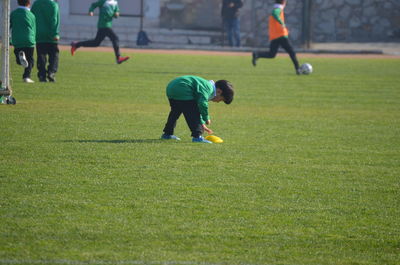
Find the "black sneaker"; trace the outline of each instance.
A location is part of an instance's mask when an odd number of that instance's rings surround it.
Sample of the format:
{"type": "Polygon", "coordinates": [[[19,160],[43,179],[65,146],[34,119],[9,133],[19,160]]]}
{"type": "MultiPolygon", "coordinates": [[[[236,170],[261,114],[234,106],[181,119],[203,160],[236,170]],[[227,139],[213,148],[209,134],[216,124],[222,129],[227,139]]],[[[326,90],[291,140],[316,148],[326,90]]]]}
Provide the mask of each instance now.
{"type": "Polygon", "coordinates": [[[296,68],[296,73],[297,75],[301,75],[302,73],[299,67],[297,70],[296,68]]]}
{"type": "Polygon", "coordinates": [[[256,66],[257,54],[256,52],[252,52],[252,63],[254,67],[256,66]]]}
{"type": "Polygon", "coordinates": [[[39,82],[47,82],[47,81],[46,77],[39,77],[39,82]]]}
{"type": "Polygon", "coordinates": [[[56,81],[55,76],[55,74],[54,73],[50,73],[47,75],[47,80],[48,78],[49,82],[55,82],[56,81]]]}
{"type": "Polygon", "coordinates": [[[24,51],[20,51],[18,55],[21,66],[24,66],[22,67],[26,68],[30,65],[29,64],[26,58],[24,51]]]}

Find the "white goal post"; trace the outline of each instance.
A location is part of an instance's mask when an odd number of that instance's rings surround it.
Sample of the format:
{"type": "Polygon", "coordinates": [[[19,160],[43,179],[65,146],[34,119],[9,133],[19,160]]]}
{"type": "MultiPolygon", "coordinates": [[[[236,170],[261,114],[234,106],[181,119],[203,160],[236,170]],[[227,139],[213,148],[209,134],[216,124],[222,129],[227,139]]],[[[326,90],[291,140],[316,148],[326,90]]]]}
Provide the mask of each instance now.
{"type": "Polygon", "coordinates": [[[2,12],[1,18],[2,22],[1,29],[1,74],[0,78],[1,82],[0,92],[0,96],[3,95],[8,96],[12,94],[12,90],[10,86],[10,63],[9,65],[10,59],[9,57],[10,45],[10,0],[1,0],[1,14],[2,12]]]}

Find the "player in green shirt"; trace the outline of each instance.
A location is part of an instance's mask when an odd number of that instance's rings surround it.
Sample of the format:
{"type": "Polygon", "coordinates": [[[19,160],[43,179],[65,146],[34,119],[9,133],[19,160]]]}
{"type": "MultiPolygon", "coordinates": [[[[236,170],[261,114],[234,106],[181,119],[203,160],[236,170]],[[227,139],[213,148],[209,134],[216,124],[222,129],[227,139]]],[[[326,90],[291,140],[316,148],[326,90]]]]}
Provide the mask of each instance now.
{"type": "Polygon", "coordinates": [[[119,44],[119,38],[112,29],[112,20],[119,17],[119,8],[117,0],[99,0],[99,1],[92,3],[89,10],[89,16],[94,16],[93,11],[97,8],[99,8],[99,18],[97,26],[98,30],[95,39],[86,41],[78,42],[71,42],[71,51],[72,57],[75,53],[79,47],[98,47],[107,36],[112,42],[117,64],[127,61],[130,57],[122,57],[120,53],[119,44]]]}
{"type": "Polygon", "coordinates": [[[211,143],[210,141],[204,139],[202,136],[203,130],[212,135],[213,131],[206,126],[211,124],[210,117],[208,111],[208,101],[218,102],[223,101],[228,105],[232,102],[234,94],[233,86],[227,80],[220,80],[216,82],[211,80],[207,80],[197,76],[188,75],[179,77],[171,81],[166,88],[166,92],[171,108],[166,125],[165,125],[161,139],[168,140],[181,140],[174,133],[176,123],[182,113],[192,133],[192,142],[211,143]]]}
{"type": "Polygon", "coordinates": [[[14,46],[14,53],[16,57],[17,64],[22,65],[25,69],[23,75],[23,81],[27,83],[35,83],[31,78],[31,71],[34,65],[34,60],[33,56],[34,52],[34,48],[36,43],[36,22],[34,14],[29,10],[30,4],[30,0],[18,0],[18,8],[13,11],[10,16],[12,45],[14,46]]]}
{"type": "Polygon", "coordinates": [[[58,42],[60,38],[59,34],[60,28],[60,16],[58,3],[53,0],[36,0],[32,6],[31,12],[35,15],[37,28],[36,29],[36,41],[38,76],[40,82],[48,82],[46,81],[55,82],[55,75],[58,70],[59,54],[58,42]],[[48,65],[46,70],[47,59],[48,61],[48,65]]]}

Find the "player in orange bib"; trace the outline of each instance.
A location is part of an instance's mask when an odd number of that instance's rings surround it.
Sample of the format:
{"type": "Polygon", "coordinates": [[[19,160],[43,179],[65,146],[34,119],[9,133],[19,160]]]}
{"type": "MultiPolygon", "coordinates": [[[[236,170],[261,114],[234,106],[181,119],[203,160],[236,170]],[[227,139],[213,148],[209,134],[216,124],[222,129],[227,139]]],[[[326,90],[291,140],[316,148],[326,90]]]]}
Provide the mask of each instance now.
{"type": "Polygon", "coordinates": [[[278,51],[279,47],[282,47],[289,55],[294,65],[296,72],[296,74],[300,74],[299,65],[296,55],[289,41],[288,37],[289,33],[285,23],[284,9],[286,5],[287,0],[276,0],[274,6],[272,13],[269,18],[269,30],[270,48],[270,52],[252,52],[252,62],[253,66],[256,66],[256,62],[258,58],[275,58],[278,51]]]}

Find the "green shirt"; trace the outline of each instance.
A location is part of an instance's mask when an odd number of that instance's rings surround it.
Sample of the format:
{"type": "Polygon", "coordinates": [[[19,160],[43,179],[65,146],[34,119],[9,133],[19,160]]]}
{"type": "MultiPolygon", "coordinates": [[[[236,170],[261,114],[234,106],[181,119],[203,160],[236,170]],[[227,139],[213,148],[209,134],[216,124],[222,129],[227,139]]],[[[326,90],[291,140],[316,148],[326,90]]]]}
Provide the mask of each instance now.
{"type": "Polygon", "coordinates": [[[115,16],[115,14],[119,12],[119,8],[118,3],[116,0],[99,0],[99,1],[92,3],[90,7],[89,12],[93,12],[96,8],[99,8],[99,16],[98,25],[97,23],[98,28],[111,28],[112,26],[112,21],[115,16]]]}
{"type": "Polygon", "coordinates": [[[213,81],[210,81],[197,76],[192,76],[188,75],[179,77],[171,81],[168,85],[166,89],[167,96],[169,99],[180,100],[196,100],[198,108],[200,113],[201,123],[204,124],[210,119],[208,112],[208,101],[215,97],[216,89],[213,81]]]}
{"type": "Polygon", "coordinates": [[[36,24],[35,15],[27,8],[23,7],[19,7],[13,11],[10,16],[11,30],[11,43],[15,48],[19,48],[34,47],[36,43],[36,24]]]}
{"type": "Polygon", "coordinates": [[[60,19],[59,8],[58,3],[52,0],[36,0],[33,5],[31,9],[32,13],[36,16],[36,39],[37,43],[55,43],[59,42],[54,38],[59,38],[60,19]]]}
{"type": "Polygon", "coordinates": [[[280,8],[274,8],[272,12],[272,16],[282,25],[284,25],[284,22],[282,21],[280,16],[281,16],[282,9],[280,8]]]}

